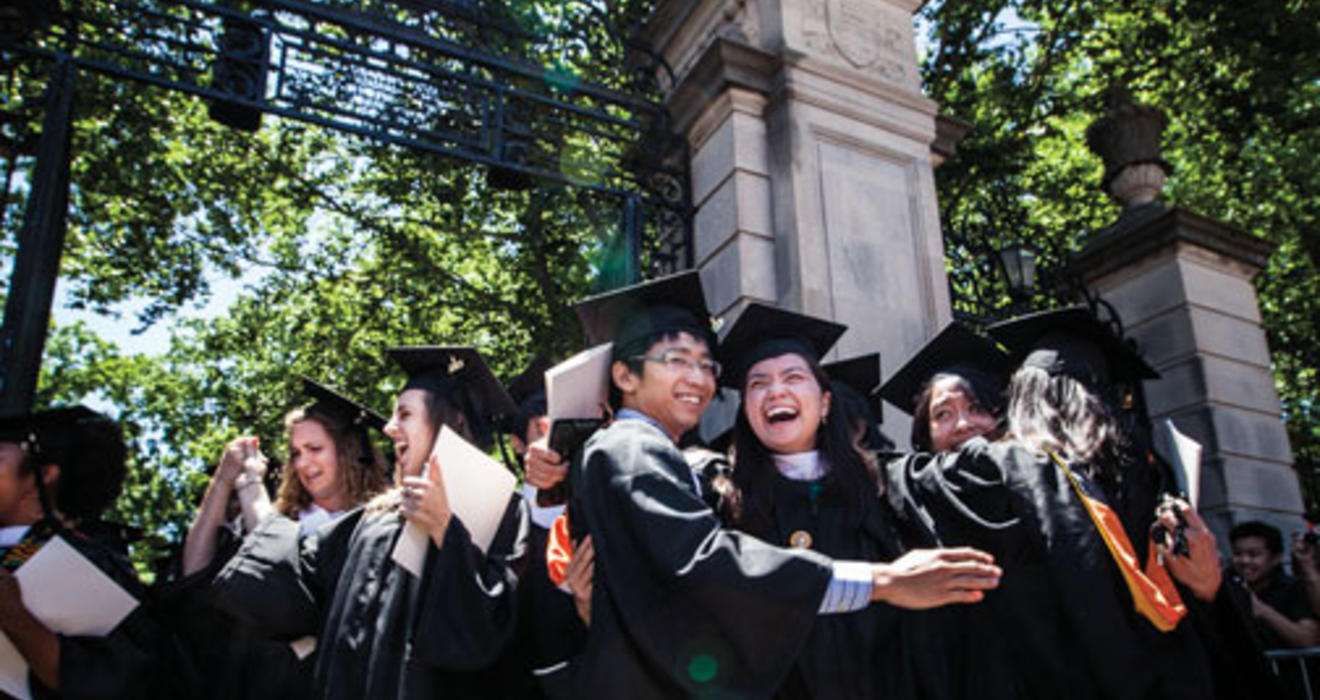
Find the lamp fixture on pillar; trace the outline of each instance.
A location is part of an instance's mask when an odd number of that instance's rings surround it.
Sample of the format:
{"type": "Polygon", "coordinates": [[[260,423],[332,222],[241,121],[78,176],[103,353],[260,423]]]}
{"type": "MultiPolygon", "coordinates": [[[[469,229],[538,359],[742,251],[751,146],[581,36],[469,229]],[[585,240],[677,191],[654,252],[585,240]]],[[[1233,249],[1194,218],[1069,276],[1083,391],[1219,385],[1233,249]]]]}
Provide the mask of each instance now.
{"type": "Polygon", "coordinates": [[[1023,243],[1013,243],[997,251],[1001,265],[1005,273],[1010,293],[1016,299],[1025,298],[1031,294],[1036,282],[1036,262],[1037,256],[1035,250],[1023,243]]]}

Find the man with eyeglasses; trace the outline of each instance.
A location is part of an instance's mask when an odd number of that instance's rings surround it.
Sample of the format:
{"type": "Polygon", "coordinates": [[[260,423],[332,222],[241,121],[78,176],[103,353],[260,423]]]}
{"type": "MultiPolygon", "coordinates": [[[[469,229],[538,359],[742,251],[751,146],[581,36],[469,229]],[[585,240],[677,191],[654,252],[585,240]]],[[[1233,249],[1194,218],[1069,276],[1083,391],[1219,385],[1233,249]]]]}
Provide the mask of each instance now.
{"type": "Polygon", "coordinates": [[[720,367],[712,358],[715,341],[697,271],[692,271],[584,300],[575,307],[593,343],[613,341],[612,404],[617,408],[614,422],[594,434],[572,459],[570,517],[575,542],[591,536],[595,562],[590,605],[590,631],[584,648],[572,662],[573,697],[657,698],[690,696],[767,697],[775,692],[804,644],[816,615],[857,611],[875,601],[914,609],[980,599],[981,591],[996,586],[999,573],[988,555],[972,550],[915,551],[892,563],[838,562],[808,550],[778,548],[741,533],[724,529],[701,497],[700,486],[676,445],[684,433],[694,428],[714,395],[720,367]]]}

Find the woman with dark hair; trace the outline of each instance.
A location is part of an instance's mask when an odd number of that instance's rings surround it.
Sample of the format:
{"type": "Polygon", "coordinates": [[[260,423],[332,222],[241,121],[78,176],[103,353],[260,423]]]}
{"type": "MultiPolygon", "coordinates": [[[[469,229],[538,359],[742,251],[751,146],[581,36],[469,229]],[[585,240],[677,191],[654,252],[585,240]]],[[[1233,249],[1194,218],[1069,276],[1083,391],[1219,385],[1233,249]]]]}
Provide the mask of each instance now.
{"type": "Polygon", "coordinates": [[[1005,382],[1004,377],[1008,370],[1008,358],[996,345],[956,322],[952,322],[908,360],[880,389],[881,396],[897,407],[913,416],[911,431],[911,447],[920,452],[944,452],[956,449],[971,438],[984,435],[992,439],[1002,434],[1005,382]]]}
{"type": "MultiPolygon", "coordinates": [[[[887,504],[876,493],[884,486],[868,446],[860,443],[853,416],[839,406],[820,358],[845,330],[842,325],[753,303],[740,316],[725,339],[722,354],[730,370],[726,383],[741,392],[742,404],[733,430],[736,461],[721,510],[731,526],[772,543],[816,551],[839,560],[891,561],[903,554],[887,504]]],[[[911,659],[931,655],[933,638],[916,636],[917,616],[890,606],[873,605],[857,612],[818,617],[784,684],[775,693],[780,698],[885,698],[929,696],[942,679],[913,672],[911,659]]],[[[968,602],[982,599],[978,591],[968,602]]]]}
{"type": "Polygon", "coordinates": [[[1225,629],[1235,626],[1231,604],[1222,593],[1213,536],[1195,512],[1181,502],[1155,512],[1152,484],[1160,481],[1145,450],[1122,428],[1117,388],[1157,375],[1138,355],[1084,309],[1066,309],[1008,321],[989,332],[1025,360],[1010,382],[1006,438],[995,443],[976,438],[951,455],[911,455],[890,464],[886,472],[913,512],[922,512],[939,543],[975,545],[995,554],[1006,568],[1002,586],[985,604],[989,624],[970,628],[983,653],[971,659],[968,674],[977,697],[1168,698],[1236,697],[1251,686],[1241,683],[1241,663],[1221,659],[1215,648],[1225,629]],[[1158,521],[1170,535],[1152,544],[1152,527],[1158,521]]]}
{"type": "Polygon", "coordinates": [[[389,351],[409,376],[385,430],[395,444],[395,486],[309,537],[300,537],[297,524],[278,514],[265,519],[216,577],[213,592],[219,606],[273,637],[292,639],[319,632],[312,695],[319,698],[503,697],[506,679],[492,667],[513,636],[516,569],[523,554],[525,511],[516,495],[507,503],[504,519],[484,552],[451,510],[437,459],[430,454],[441,430],[446,427],[484,450],[492,445],[490,425],[516,409],[475,349],[459,347],[416,347],[389,351]],[[415,574],[394,558],[395,545],[408,523],[426,535],[420,568],[415,574]]]}

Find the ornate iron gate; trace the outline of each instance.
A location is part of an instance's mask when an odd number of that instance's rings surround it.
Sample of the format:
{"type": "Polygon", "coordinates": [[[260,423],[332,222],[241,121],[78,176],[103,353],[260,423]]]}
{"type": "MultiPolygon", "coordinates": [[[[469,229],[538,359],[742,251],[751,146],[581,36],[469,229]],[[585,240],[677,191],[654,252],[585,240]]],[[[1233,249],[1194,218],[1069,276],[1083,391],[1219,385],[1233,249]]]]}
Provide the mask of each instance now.
{"type": "Polygon", "coordinates": [[[511,4],[497,0],[0,0],[0,53],[51,63],[46,120],[0,342],[0,411],[22,410],[32,398],[63,236],[68,184],[68,95],[80,69],[179,91],[209,100],[211,117],[238,129],[256,130],[265,114],[303,121],[382,142],[486,165],[490,186],[517,189],[552,183],[592,190],[620,202],[616,247],[627,252],[628,266],[605,284],[612,286],[692,265],[692,220],[686,140],[671,133],[668,116],[656,97],[669,70],[656,55],[630,37],[627,17],[609,0],[511,4]],[[558,66],[590,63],[599,70],[586,78],[558,66]]]}

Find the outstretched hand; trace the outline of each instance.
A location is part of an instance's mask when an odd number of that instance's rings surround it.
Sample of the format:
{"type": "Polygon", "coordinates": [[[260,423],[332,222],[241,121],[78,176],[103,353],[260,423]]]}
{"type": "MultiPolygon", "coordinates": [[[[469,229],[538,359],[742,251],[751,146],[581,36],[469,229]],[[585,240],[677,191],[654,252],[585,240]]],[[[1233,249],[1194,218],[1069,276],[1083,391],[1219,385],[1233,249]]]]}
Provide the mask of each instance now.
{"type": "Polygon", "coordinates": [[[439,457],[432,455],[428,461],[428,469],[425,476],[414,476],[404,477],[402,481],[402,498],[400,509],[405,518],[427,532],[437,548],[443,546],[444,538],[453,515],[451,510],[441,472],[439,457]]]}
{"type": "Polygon", "coordinates": [[[969,547],[912,550],[893,562],[874,565],[872,600],[886,602],[895,606],[910,609],[928,609],[954,603],[973,603],[983,600],[985,591],[997,587],[1002,573],[991,555],[969,547]]]}

